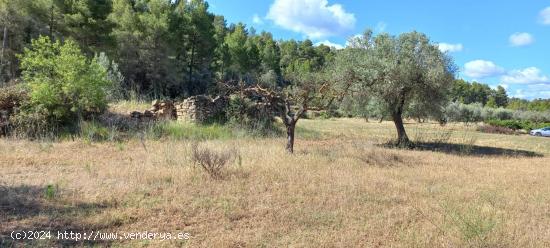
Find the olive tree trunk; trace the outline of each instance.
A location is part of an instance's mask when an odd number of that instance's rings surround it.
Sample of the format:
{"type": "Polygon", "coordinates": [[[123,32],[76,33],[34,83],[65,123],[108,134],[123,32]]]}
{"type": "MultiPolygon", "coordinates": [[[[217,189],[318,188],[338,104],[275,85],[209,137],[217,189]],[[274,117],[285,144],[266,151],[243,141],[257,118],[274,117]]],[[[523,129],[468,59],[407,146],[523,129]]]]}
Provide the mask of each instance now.
{"type": "Polygon", "coordinates": [[[285,126],[287,130],[287,141],[286,148],[287,152],[293,154],[294,150],[295,130],[296,125],[298,121],[302,115],[307,109],[307,103],[305,103],[301,106],[299,110],[294,113],[292,116],[292,112],[290,104],[287,100],[284,104],[286,106],[285,107],[282,118],[285,126]]]}
{"type": "Polygon", "coordinates": [[[410,141],[407,135],[406,131],[404,127],[403,120],[401,114],[397,114],[393,113],[392,118],[396,128],[398,137],[397,140],[397,146],[408,146],[410,145],[410,141]]]}
{"type": "Polygon", "coordinates": [[[411,143],[407,135],[406,131],[404,127],[402,115],[403,114],[403,110],[405,103],[405,94],[404,90],[401,94],[401,95],[400,99],[395,109],[392,111],[391,116],[393,121],[395,125],[398,136],[397,140],[396,145],[400,147],[407,147],[411,145],[411,143]]]}
{"type": "Polygon", "coordinates": [[[293,153],[294,149],[295,129],[296,122],[293,122],[286,125],[287,133],[287,138],[286,151],[290,153],[293,153]]]}

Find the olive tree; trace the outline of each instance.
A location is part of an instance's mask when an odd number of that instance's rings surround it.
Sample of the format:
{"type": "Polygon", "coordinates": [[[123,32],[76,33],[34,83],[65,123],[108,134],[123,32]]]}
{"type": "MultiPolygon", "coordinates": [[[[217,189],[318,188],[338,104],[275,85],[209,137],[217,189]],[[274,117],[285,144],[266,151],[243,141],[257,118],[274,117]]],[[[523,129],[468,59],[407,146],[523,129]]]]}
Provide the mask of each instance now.
{"type": "Polygon", "coordinates": [[[368,91],[368,93],[381,101],[381,105],[391,117],[397,131],[397,146],[409,146],[410,142],[403,124],[403,115],[406,109],[413,105],[416,110],[420,109],[433,114],[440,112],[447,102],[448,94],[452,86],[457,68],[451,58],[446,54],[441,52],[436,44],[432,43],[426,35],[418,32],[405,33],[398,36],[393,36],[385,33],[373,36],[371,31],[367,31],[362,37],[353,38],[350,42],[349,52],[340,54],[340,56],[361,56],[360,62],[347,65],[357,75],[355,81],[355,88],[368,91]]]}
{"type": "Polygon", "coordinates": [[[278,111],[286,129],[287,139],[286,149],[289,153],[293,153],[294,149],[294,144],[296,124],[305,112],[313,105],[323,108],[324,106],[328,106],[325,102],[329,97],[330,86],[323,72],[311,72],[303,70],[301,71],[296,71],[286,77],[292,83],[286,87],[278,94],[279,96],[278,111]]]}
{"type": "Polygon", "coordinates": [[[285,86],[279,86],[272,84],[261,83],[261,80],[254,84],[245,85],[242,81],[236,85],[232,85],[232,82],[225,82],[224,85],[230,92],[234,92],[238,91],[241,95],[245,95],[251,99],[259,99],[257,104],[269,108],[272,112],[280,117],[285,127],[287,139],[286,146],[286,150],[290,153],[294,153],[294,147],[296,124],[311,107],[315,107],[319,109],[326,108],[338,95],[332,85],[329,75],[328,70],[323,68],[313,72],[310,67],[308,61],[303,61],[296,64],[294,68],[291,72],[286,72],[284,78],[285,86]]]}

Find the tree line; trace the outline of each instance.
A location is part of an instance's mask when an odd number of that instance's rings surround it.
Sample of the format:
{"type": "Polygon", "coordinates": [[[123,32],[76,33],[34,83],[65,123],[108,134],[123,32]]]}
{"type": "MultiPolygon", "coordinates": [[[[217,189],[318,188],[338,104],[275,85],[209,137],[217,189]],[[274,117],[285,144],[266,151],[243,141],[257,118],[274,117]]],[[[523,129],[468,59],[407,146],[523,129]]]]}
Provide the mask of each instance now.
{"type": "Polygon", "coordinates": [[[52,41],[74,39],[88,57],[103,53],[117,63],[117,68],[124,77],[121,87],[151,98],[171,98],[217,92],[216,82],[234,80],[251,80],[255,78],[262,78],[276,84],[284,84],[283,73],[294,70],[300,63],[307,63],[311,70],[318,69],[334,56],[334,49],[324,45],[314,46],[310,40],[299,41],[293,40],[275,40],[270,32],[258,32],[241,23],[228,25],[224,17],[210,12],[208,2],[201,0],[73,0],[69,1],[59,0],[0,0],[0,25],[3,30],[0,69],[0,82],[4,83],[20,77],[22,69],[17,54],[23,53],[24,48],[30,46],[32,40],[42,35],[48,36],[52,41]]]}
{"type": "Polygon", "coordinates": [[[462,79],[456,79],[451,92],[451,100],[454,102],[466,104],[473,104],[477,103],[490,108],[506,108],[514,110],[531,111],[550,111],[550,99],[536,99],[529,101],[529,100],[512,97],[509,97],[505,88],[499,85],[494,89],[486,84],[475,82],[468,82],[462,79]]]}

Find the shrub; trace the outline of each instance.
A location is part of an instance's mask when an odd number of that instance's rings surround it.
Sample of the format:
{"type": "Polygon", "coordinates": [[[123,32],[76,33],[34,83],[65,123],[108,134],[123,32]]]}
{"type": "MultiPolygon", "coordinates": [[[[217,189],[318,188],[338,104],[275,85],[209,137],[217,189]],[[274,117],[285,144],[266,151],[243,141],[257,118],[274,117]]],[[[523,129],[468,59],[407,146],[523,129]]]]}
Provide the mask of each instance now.
{"type": "Polygon", "coordinates": [[[124,77],[120,71],[118,65],[115,61],[111,61],[105,54],[106,53],[102,52],[94,58],[107,72],[106,77],[109,83],[106,93],[106,98],[110,101],[116,101],[120,100],[124,98],[124,89],[123,87],[124,77]]]}
{"type": "Polygon", "coordinates": [[[58,41],[52,43],[49,38],[41,37],[32,41],[31,49],[25,49],[24,53],[20,56],[23,78],[30,88],[30,105],[28,111],[33,112],[38,109],[45,111],[48,121],[58,123],[74,123],[81,117],[89,114],[102,112],[107,106],[105,89],[109,84],[105,68],[98,63],[96,59],[89,61],[80,50],[76,42],[69,40],[62,44],[58,41]]]}
{"type": "Polygon", "coordinates": [[[4,87],[0,88],[0,135],[6,135],[10,128],[10,116],[14,114],[20,106],[24,104],[28,99],[28,94],[24,87],[19,86],[21,85],[12,86],[4,87]]]}
{"type": "Polygon", "coordinates": [[[510,135],[515,134],[517,133],[512,129],[506,127],[489,125],[483,125],[479,127],[478,126],[477,131],[478,131],[486,133],[502,134],[506,134],[510,135]]]}
{"type": "Polygon", "coordinates": [[[483,108],[481,114],[482,119],[485,120],[493,119],[494,114],[495,116],[495,110],[497,109],[491,108],[483,108]]]}
{"type": "Polygon", "coordinates": [[[28,95],[26,89],[20,85],[16,85],[10,86],[0,88],[0,111],[5,111],[9,114],[13,113],[15,109],[21,106],[24,102],[28,100],[28,95]]]}
{"type": "Polygon", "coordinates": [[[509,120],[513,118],[513,111],[502,108],[499,108],[495,110],[493,116],[489,117],[492,119],[495,118],[493,119],[505,120],[509,120]]]}
{"type": "Polygon", "coordinates": [[[476,122],[483,120],[483,107],[479,104],[470,104],[468,105],[454,102],[448,105],[444,111],[447,120],[457,122],[463,122],[467,123],[476,122]]]}
{"type": "Polygon", "coordinates": [[[526,121],[535,123],[550,122],[550,111],[543,112],[527,111],[518,110],[514,111],[509,109],[484,107],[480,104],[465,104],[453,102],[446,107],[445,114],[447,120],[457,122],[475,122],[493,120],[505,120],[526,121]]]}
{"type": "Polygon", "coordinates": [[[530,111],[526,111],[518,110],[513,113],[513,119],[520,120],[526,120],[534,122],[550,122],[550,111],[542,112],[530,111]]]}
{"type": "Polygon", "coordinates": [[[10,124],[8,129],[8,133],[12,136],[17,138],[34,139],[43,139],[52,138],[56,134],[58,129],[56,125],[48,120],[48,116],[46,110],[37,107],[34,111],[25,111],[19,112],[15,114],[10,117],[10,124]]]}
{"type": "Polygon", "coordinates": [[[226,112],[226,118],[230,126],[247,130],[259,135],[270,135],[278,133],[278,131],[274,124],[275,120],[274,116],[273,109],[268,106],[256,102],[249,98],[241,97],[238,95],[230,95],[229,102],[226,112]]]}
{"type": "Polygon", "coordinates": [[[209,148],[201,147],[194,145],[192,152],[192,159],[194,163],[198,165],[213,179],[221,179],[226,166],[231,160],[235,158],[236,150],[219,151],[215,151],[209,148]]]}

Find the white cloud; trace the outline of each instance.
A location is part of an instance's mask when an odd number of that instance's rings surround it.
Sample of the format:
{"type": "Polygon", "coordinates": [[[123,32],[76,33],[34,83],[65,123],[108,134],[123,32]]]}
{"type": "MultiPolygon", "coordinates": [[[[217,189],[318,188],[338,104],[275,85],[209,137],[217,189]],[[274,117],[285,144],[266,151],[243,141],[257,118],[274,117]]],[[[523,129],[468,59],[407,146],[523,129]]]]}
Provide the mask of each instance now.
{"type": "Polygon", "coordinates": [[[509,37],[509,41],[512,46],[524,46],[532,44],[534,41],[534,39],[532,35],[528,33],[514,33],[509,37]]]}
{"type": "Polygon", "coordinates": [[[538,84],[534,85],[529,85],[525,88],[515,90],[511,95],[513,97],[521,98],[526,99],[537,99],[535,98],[549,99],[550,97],[550,85],[546,84],[538,84]]]}
{"type": "Polygon", "coordinates": [[[331,42],[328,40],[323,40],[325,41],[321,41],[314,44],[316,46],[318,46],[322,44],[327,46],[336,48],[337,49],[343,49],[344,47],[343,45],[331,42]]]}
{"type": "Polygon", "coordinates": [[[439,50],[445,53],[446,52],[459,52],[463,50],[463,45],[461,44],[455,44],[443,43],[439,43],[439,50]]]}
{"type": "Polygon", "coordinates": [[[520,70],[513,70],[507,73],[506,75],[502,76],[501,80],[503,83],[514,84],[550,84],[550,78],[542,74],[541,70],[535,67],[530,67],[520,70]]]}
{"type": "Polygon", "coordinates": [[[540,22],[545,25],[550,25],[550,7],[548,7],[544,9],[539,13],[540,22]]]}
{"type": "Polygon", "coordinates": [[[258,14],[254,14],[252,19],[253,23],[259,25],[263,25],[263,23],[264,23],[262,19],[258,14]]]}
{"type": "Polygon", "coordinates": [[[489,77],[502,75],[505,72],[504,69],[498,66],[493,62],[491,61],[479,60],[475,60],[473,61],[467,62],[464,67],[464,72],[466,76],[476,79],[479,79],[489,77]]]}
{"type": "Polygon", "coordinates": [[[353,29],[356,21],[354,14],[346,12],[342,5],[338,4],[329,5],[328,0],[275,0],[271,6],[266,17],[280,27],[304,34],[310,38],[317,39],[330,36],[342,34],[353,29]]]}

